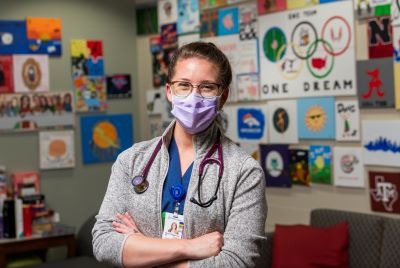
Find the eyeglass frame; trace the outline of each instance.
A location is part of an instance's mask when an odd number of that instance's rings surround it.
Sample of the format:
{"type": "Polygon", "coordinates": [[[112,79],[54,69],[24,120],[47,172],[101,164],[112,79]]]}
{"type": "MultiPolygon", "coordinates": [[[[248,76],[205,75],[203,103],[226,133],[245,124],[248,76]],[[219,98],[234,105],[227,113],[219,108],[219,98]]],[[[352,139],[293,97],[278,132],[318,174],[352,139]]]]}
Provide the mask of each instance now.
{"type": "MultiPolygon", "coordinates": [[[[203,82],[199,84],[193,85],[190,81],[180,80],[175,80],[177,81],[172,81],[168,83],[171,87],[172,91],[174,91],[174,84],[180,82],[187,83],[189,84],[191,89],[189,93],[186,95],[178,95],[174,94],[174,95],[185,98],[187,97],[193,92],[194,88],[198,88],[202,85],[210,84],[215,85],[218,87],[218,90],[221,90],[222,84],[217,83],[213,82],[203,82]]],[[[199,89],[199,93],[202,98],[208,98],[217,97],[221,97],[224,91],[223,89],[221,93],[214,96],[204,96],[202,95],[200,90],[199,89]]]]}

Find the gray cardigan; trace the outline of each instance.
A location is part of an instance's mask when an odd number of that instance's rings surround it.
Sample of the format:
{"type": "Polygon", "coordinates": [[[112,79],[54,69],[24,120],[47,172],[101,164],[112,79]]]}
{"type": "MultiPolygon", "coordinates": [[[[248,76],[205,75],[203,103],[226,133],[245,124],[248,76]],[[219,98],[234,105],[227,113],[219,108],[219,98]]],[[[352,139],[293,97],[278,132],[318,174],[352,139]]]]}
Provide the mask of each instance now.
{"type": "MultiPolygon", "coordinates": [[[[199,165],[206,153],[213,144],[217,136],[218,126],[214,122],[206,131],[193,137],[193,141],[195,152],[195,158],[184,209],[185,229],[186,238],[191,239],[215,231],[222,232],[224,239],[224,246],[218,256],[200,260],[189,260],[189,267],[262,267],[264,262],[263,249],[266,241],[265,232],[265,223],[267,210],[265,196],[265,178],[263,172],[258,163],[240,148],[226,137],[222,136],[221,140],[223,153],[224,171],[217,199],[209,208],[203,208],[189,201],[191,197],[197,198],[199,165]]],[[[119,155],[113,166],[107,190],[93,229],[93,248],[95,257],[100,261],[109,263],[115,266],[122,266],[122,252],[127,235],[117,233],[112,226],[112,221],[116,220],[116,213],[130,212],[139,228],[144,235],[151,237],[161,238],[162,233],[161,212],[161,206],[163,187],[169,164],[168,146],[172,136],[175,122],[172,122],[162,136],[163,144],[150,169],[148,176],[149,188],[144,194],[136,194],[131,183],[131,179],[143,170],[160,138],[156,138],[149,141],[137,143],[119,155]]],[[[201,192],[203,201],[208,200],[214,193],[218,178],[218,170],[217,165],[206,165],[201,192]]]]}

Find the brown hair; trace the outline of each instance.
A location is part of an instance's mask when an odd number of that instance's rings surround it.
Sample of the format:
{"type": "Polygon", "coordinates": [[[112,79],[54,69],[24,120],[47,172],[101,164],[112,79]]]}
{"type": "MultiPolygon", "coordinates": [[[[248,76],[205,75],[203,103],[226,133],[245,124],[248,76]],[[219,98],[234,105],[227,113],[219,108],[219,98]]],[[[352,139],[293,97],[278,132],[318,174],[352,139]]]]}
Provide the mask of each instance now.
{"type": "Polygon", "coordinates": [[[232,72],[230,64],[228,59],[225,54],[212,43],[208,42],[208,43],[199,41],[187,44],[176,50],[170,62],[168,69],[168,82],[171,82],[172,77],[174,76],[176,64],[180,60],[191,58],[195,57],[207,60],[214,64],[218,68],[219,74],[219,81],[222,89],[229,89],[229,86],[232,80],[232,72]]]}

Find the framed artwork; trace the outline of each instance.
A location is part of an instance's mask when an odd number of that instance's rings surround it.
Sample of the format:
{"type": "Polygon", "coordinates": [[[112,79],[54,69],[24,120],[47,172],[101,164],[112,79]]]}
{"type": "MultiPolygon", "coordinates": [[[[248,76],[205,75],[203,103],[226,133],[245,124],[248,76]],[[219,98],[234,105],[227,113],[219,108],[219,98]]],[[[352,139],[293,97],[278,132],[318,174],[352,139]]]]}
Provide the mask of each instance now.
{"type": "Polygon", "coordinates": [[[132,118],[131,114],[118,114],[116,115],[103,115],[81,116],[80,120],[81,126],[81,134],[83,162],[85,164],[89,164],[114,161],[120,153],[133,145],[133,131],[132,118]]]}
{"type": "Polygon", "coordinates": [[[14,91],[14,87],[13,66],[13,59],[11,55],[0,55],[0,94],[3,93],[13,93],[14,91]]]}
{"type": "Polygon", "coordinates": [[[359,108],[357,100],[336,100],[335,106],[336,118],[336,141],[356,141],[360,140],[360,115],[359,108]]]}
{"type": "Polygon", "coordinates": [[[331,147],[326,145],[311,145],[309,151],[309,167],[311,182],[313,183],[332,184],[332,156],[331,147]]]}
{"type": "Polygon", "coordinates": [[[25,20],[0,20],[0,54],[5,55],[10,54],[8,55],[15,54],[30,54],[27,35],[26,22],[25,20]]]}
{"type": "Polygon", "coordinates": [[[109,99],[130,98],[131,98],[131,78],[130,74],[114,74],[116,75],[108,76],[106,77],[107,91],[107,98],[109,99]]]}
{"type": "Polygon", "coordinates": [[[311,184],[309,169],[309,157],[308,159],[309,152],[308,150],[300,149],[291,149],[289,150],[290,158],[289,168],[291,180],[293,185],[310,186],[311,184]]]}
{"type": "Polygon", "coordinates": [[[289,150],[287,145],[260,145],[260,162],[266,176],[266,187],[291,187],[291,180],[289,172],[289,158],[290,160],[289,150]]]}
{"type": "Polygon", "coordinates": [[[49,91],[49,70],[48,55],[13,55],[13,68],[14,84],[15,92],[27,93],[42,92],[49,91]]]}
{"type": "Polygon", "coordinates": [[[294,144],[298,143],[298,134],[297,111],[297,102],[294,100],[282,100],[278,101],[268,101],[268,122],[270,122],[269,131],[269,143],[286,144],[294,144]]]}
{"type": "Polygon", "coordinates": [[[335,147],[333,151],[334,153],[333,157],[334,161],[334,186],[351,187],[364,188],[364,169],[362,155],[362,149],[359,147],[335,147]]]}
{"type": "Polygon", "coordinates": [[[67,130],[63,131],[43,131],[39,133],[40,161],[40,169],[52,169],[71,168],[75,166],[75,153],[74,134],[74,130],[67,130]]]}
{"type": "Polygon", "coordinates": [[[370,171],[369,174],[370,200],[371,204],[371,208],[373,211],[400,214],[400,202],[399,198],[400,180],[400,173],[396,172],[390,172],[370,171]]]}
{"type": "Polygon", "coordinates": [[[62,51],[61,46],[62,48],[62,27],[60,18],[47,18],[31,17],[27,17],[26,21],[27,29],[27,34],[29,46],[30,53],[39,54],[47,54],[50,56],[61,56],[62,51]]]}

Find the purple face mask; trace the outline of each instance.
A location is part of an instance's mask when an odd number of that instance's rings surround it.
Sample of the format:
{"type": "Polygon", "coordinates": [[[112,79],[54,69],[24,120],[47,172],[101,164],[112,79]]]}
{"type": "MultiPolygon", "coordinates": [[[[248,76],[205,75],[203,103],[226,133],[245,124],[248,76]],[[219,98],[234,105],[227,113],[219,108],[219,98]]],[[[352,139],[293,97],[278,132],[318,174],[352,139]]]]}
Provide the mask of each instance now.
{"type": "Polygon", "coordinates": [[[203,98],[199,95],[194,92],[185,98],[179,97],[172,95],[172,103],[173,107],[171,112],[175,117],[176,119],[187,132],[191,134],[196,134],[201,132],[207,128],[212,122],[218,114],[218,107],[219,97],[203,98]]]}

